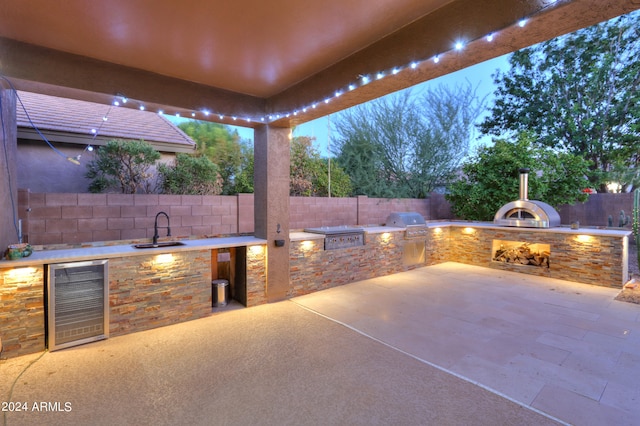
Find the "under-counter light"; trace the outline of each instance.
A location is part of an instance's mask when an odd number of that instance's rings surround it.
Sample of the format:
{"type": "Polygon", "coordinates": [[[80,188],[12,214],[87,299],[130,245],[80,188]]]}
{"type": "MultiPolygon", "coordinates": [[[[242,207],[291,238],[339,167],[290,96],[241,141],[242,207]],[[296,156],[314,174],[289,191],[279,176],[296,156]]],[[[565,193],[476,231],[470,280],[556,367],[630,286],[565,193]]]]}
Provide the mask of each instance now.
{"type": "Polygon", "coordinates": [[[265,248],[261,245],[254,245],[249,247],[249,252],[254,255],[258,255],[263,253],[264,249],[265,248]]]}
{"type": "Polygon", "coordinates": [[[301,249],[305,251],[311,250],[314,246],[315,245],[313,241],[309,240],[306,240],[301,243],[301,249]]]}
{"type": "Polygon", "coordinates": [[[463,233],[468,234],[473,234],[475,231],[475,229],[471,227],[467,227],[463,228],[463,233]]]}
{"type": "Polygon", "coordinates": [[[585,235],[581,234],[576,236],[576,240],[583,243],[590,242],[592,241],[593,237],[589,235],[585,235]]]}
{"type": "Polygon", "coordinates": [[[434,233],[438,234],[442,233],[442,229],[443,228],[437,227],[435,228],[434,229],[434,233]]]}
{"type": "Polygon", "coordinates": [[[10,279],[24,278],[34,274],[36,272],[36,268],[34,267],[21,267],[17,268],[11,269],[5,272],[7,277],[12,278],[10,279]]]}
{"type": "Polygon", "coordinates": [[[174,258],[173,254],[169,253],[164,253],[166,254],[160,254],[155,257],[155,264],[158,265],[162,265],[166,264],[171,263],[173,262],[174,258]]]}
{"type": "Polygon", "coordinates": [[[381,240],[384,242],[388,242],[391,238],[392,234],[388,232],[385,232],[381,234],[381,240]]]}

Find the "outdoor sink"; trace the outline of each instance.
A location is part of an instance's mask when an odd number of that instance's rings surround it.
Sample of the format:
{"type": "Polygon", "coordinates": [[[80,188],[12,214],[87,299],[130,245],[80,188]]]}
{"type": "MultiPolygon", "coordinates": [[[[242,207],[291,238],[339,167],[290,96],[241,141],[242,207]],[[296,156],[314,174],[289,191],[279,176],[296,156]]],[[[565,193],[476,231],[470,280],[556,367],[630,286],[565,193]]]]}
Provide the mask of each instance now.
{"type": "Polygon", "coordinates": [[[139,249],[159,248],[164,247],[179,246],[186,245],[182,242],[178,241],[168,241],[166,242],[159,242],[155,244],[151,243],[136,244],[132,247],[139,249]]]}

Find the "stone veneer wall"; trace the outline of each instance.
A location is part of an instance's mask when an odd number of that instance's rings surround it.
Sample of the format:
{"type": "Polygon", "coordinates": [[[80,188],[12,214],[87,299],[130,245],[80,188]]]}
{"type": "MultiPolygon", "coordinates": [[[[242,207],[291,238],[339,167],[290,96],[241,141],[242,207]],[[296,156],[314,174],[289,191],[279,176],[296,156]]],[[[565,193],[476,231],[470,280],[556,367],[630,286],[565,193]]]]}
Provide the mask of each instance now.
{"type": "Polygon", "coordinates": [[[267,303],[266,268],[266,262],[267,248],[263,245],[247,246],[246,261],[246,277],[247,307],[254,306],[267,303]]]}
{"type": "Polygon", "coordinates": [[[518,228],[505,228],[499,229],[455,226],[450,228],[450,261],[524,273],[601,286],[621,288],[628,278],[628,259],[625,255],[628,247],[628,238],[608,236],[580,236],[574,233],[543,232],[518,228]],[[550,267],[546,268],[492,261],[493,240],[501,240],[550,245],[550,267]]]}
{"type": "Polygon", "coordinates": [[[408,241],[403,239],[404,231],[386,233],[366,234],[364,246],[333,250],[324,250],[324,239],[318,239],[299,241],[291,241],[290,254],[290,285],[287,297],[293,297],[357,281],[391,274],[416,268],[424,264],[405,266],[403,262],[403,246],[408,241]]]}
{"type": "Polygon", "coordinates": [[[9,269],[0,269],[0,342],[3,356],[17,356],[42,351],[45,347],[44,282],[44,266],[9,269]]]}
{"type": "Polygon", "coordinates": [[[109,259],[109,275],[110,335],[115,336],[204,317],[211,315],[211,250],[197,250],[155,255],[126,257],[109,259]]]}
{"type": "Polygon", "coordinates": [[[430,228],[426,246],[426,265],[432,265],[442,263],[450,260],[450,227],[442,227],[430,228]]]}

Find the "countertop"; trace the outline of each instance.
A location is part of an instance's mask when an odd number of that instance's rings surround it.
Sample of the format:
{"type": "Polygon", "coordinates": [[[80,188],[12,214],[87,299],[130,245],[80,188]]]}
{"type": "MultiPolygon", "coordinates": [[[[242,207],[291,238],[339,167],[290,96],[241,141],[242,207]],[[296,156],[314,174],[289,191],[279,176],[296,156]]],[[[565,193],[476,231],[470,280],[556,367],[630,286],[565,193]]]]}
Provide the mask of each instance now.
{"type": "Polygon", "coordinates": [[[267,244],[267,240],[256,238],[252,236],[237,236],[233,237],[212,238],[189,240],[180,240],[184,245],[143,249],[137,249],[130,245],[117,245],[88,247],[52,250],[35,251],[28,257],[16,260],[0,260],[0,268],[9,268],[22,267],[87,260],[104,259],[126,256],[139,256],[178,252],[183,251],[248,246],[267,244]]]}
{"type": "MultiPolygon", "coordinates": [[[[87,260],[104,259],[126,256],[138,256],[194,250],[260,245],[268,244],[267,240],[249,236],[236,236],[232,237],[211,238],[190,240],[180,240],[185,245],[144,249],[137,249],[130,245],[113,245],[51,250],[34,251],[30,257],[15,260],[0,259],[0,269],[87,260]]],[[[560,233],[580,235],[623,237],[632,235],[632,231],[625,229],[599,228],[585,227],[574,229],[569,227],[537,228],[520,228],[495,225],[491,222],[483,222],[443,221],[441,222],[427,222],[428,228],[461,227],[495,229],[518,232],[560,233]]],[[[295,231],[290,233],[290,241],[299,241],[321,239],[325,238],[323,234],[295,231]]],[[[366,233],[372,234],[402,231],[406,228],[381,226],[362,226],[366,233]]]]}
{"type": "Polygon", "coordinates": [[[497,225],[491,222],[476,222],[454,221],[445,221],[441,222],[427,222],[428,228],[449,227],[453,227],[495,229],[506,231],[513,231],[520,232],[524,231],[546,233],[560,233],[580,235],[603,236],[608,236],[621,237],[628,236],[632,234],[631,230],[620,228],[619,229],[611,228],[581,227],[573,229],[569,226],[564,226],[548,228],[538,228],[516,227],[512,227],[497,225]]]}

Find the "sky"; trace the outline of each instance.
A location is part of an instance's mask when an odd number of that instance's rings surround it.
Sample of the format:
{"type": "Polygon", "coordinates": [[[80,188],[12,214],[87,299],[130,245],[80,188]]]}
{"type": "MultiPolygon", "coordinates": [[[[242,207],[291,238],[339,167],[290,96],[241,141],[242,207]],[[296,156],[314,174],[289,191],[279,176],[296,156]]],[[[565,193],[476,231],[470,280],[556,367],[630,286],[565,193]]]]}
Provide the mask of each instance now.
{"type": "MultiPolygon", "coordinates": [[[[473,87],[477,87],[476,95],[481,99],[487,95],[487,105],[491,105],[493,101],[493,94],[495,87],[492,76],[498,69],[503,70],[508,69],[508,55],[504,55],[444,76],[422,83],[410,89],[417,95],[422,90],[442,84],[452,86],[469,81],[473,87]]],[[[315,137],[314,147],[324,156],[329,156],[328,149],[329,137],[331,133],[330,121],[338,112],[330,116],[321,118],[305,123],[294,128],[293,135],[315,137]]],[[[241,138],[253,141],[253,129],[239,126],[229,126],[232,130],[237,130],[241,138]]],[[[473,149],[477,146],[486,145],[491,141],[489,136],[476,141],[478,134],[476,134],[471,148],[473,149]]],[[[485,116],[481,116],[477,122],[481,122],[485,116]]]]}
{"type": "MultiPolygon", "coordinates": [[[[495,89],[492,76],[498,69],[505,70],[509,69],[508,60],[508,55],[504,55],[438,78],[422,83],[411,88],[414,94],[418,94],[423,90],[443,84],[451,86],[462,83],[470,82],[473,88],[477,87],[476,94],[481,99],[486,96],[486,101],[488,106],[493,103],[493,93],[495,89]]],[[[329,138],[331,134],[330,121],[339,112],[328,116],[305,123],[294,128],[293,135],[315,137],[314,146],[323,157],[329,157],[329,138]]],[[[253,129],[245,127],[228,125],[231,131],[237,130],[240,138],[253,142],[253,129]]],[[[478,136],[477,132],[471,145],[472,152],[478,146],[485,145],[492,141],[489,136],[476,141],[478,136]]],[[[188,119],[167,116],[171,121],[182,122],[188,119]]],[[[484,114],[477,120],[479,124],[484,118],[484,114]]]]}

